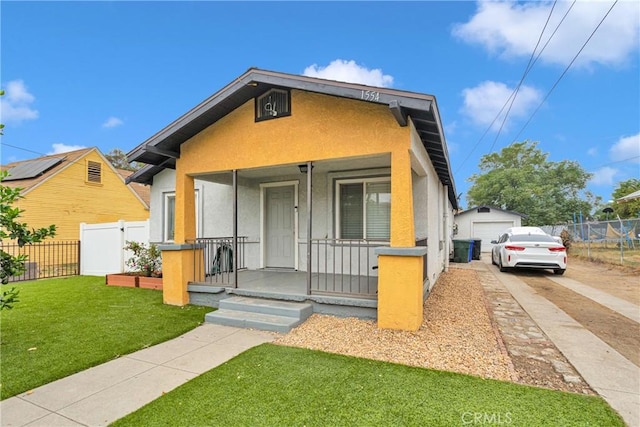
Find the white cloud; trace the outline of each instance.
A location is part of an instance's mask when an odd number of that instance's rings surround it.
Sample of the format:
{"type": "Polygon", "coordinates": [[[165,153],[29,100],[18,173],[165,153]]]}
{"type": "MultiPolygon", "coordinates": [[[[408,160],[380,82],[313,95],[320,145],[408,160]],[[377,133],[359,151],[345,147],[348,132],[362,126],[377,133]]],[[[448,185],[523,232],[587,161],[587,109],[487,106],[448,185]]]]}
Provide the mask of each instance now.
{"type": "Polygon", "coordinates": [[[620,161],[629,160],[635,163],[640,163],[640,133],[632,136],[623,137],[609,149],[610,158],[615,161],[620,161]]]}
{"type": "Polygon", "coordinates": [[[598,151],[597,147],[593,147],[589,149],[588,148],[587,153],[588,155],[593,157],[597,156],[598,152],[598,151]]]}
{"type": "Polygon", "coordinates": [[[5,95],[0,98],[0,121],[6,124],[18,124],[25,120],[30,120],[38,118],[39,114],[37,110],[32,109],[29,105],[35,101],[34,96],[28,91],[22,80],[14,80],[7,83],[5,87],[5,95]]]}
{"type": "Polygon", "coordinates": [[[58,154],[72,151],[79,150],[87,147],[84,146],[76,145],[66,145],[62,143],[55,143],[53,144],[52,145],[53,150],[46,154],[49,154],[47,155],[58,154]]]}
{"type": "Polygon", "coordinates": [[[614,185],[614,177],[618,172],[618,170],[607,166],[605,166],[593,172],[593,175],[589,182],[596,185],[614,185]]]}
{"type": "Polygon", "coordinates": [[[320,67],[316,63],[306,68],[303,73],[306,76],[346,82],[362,84],[379,87],[392,87],[394,78],[392,76],[384,74],[381,69],[369,69],[363,66],[359,65],[353,60],[349,61],[339,59],[332,61],[327,67],[320,67]]]}
{"type": "Polygon", "coordinates": [[[120,119],[116,117],[112,116],[105,121],[102,125],[103,128],[113,128],[122,125],[124,122],[120,119]]]}
{"type": "MultiPolygon", "coordinates": [[[[552,8],[552,2],[481,2],[477,3],[477,12],[468,22],[454,26],[453,35],[468,43],[481,45],[489,52],[503,58],[530,57],[552,8]]],[[[637,53],[640,37],[640,3],[635,1],[620,1],[615,6],[575,61],[575,66],[588,66],[592,64],[616,65],[624,62],[637,53]]],[[[612,2],[590,1],[577,1],[541,55],[541,60],[548,63],[568,65],[611,6],[612,2]]],[[[558,2],[548,24],[537,52],[544,46],[570,6],[570,2],[558,2]]]]}
{"type": "MultiPolygon", "coordinates": [[[[497,131],[502,123],[504,116],[508,109],[509,105],[502,109],[511,96],[515,88],[509,88],[504,83],[491,81],[486,81],[473,88],[468,88],[463,90],[464,104],[460,112],[465,115],[478,125],[487,126],[493,122],[492,129],[497,131]],[[500,112],[500,117],[496,118],[500,112]]],[[[509,112],[509,116],[503,129],[507,127],[510,119],[527,116],[538,106],[542,98],[542,94],[536,89],[530,86],[522,85],[519,90],[515,101],[509,112]]]]}

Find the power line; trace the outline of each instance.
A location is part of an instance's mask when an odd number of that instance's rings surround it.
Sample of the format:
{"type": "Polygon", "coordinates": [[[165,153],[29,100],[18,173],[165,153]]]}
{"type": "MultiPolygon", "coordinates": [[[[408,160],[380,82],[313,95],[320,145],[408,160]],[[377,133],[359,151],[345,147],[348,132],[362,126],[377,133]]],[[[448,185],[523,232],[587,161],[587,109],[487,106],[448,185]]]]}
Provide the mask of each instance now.
{"type": "MultiPolygon", "coordinates": [[[[545,44],[533,61],[529,60],[529,64],[525,69],[522,79],[518,85],[518,89],[528,74],[542,54],[555,35],[569,13],[572,9],[576,2],[576,0],[574,0],[563,16],[545,44]]],[[[457,173],[462,166],[463,166],[498,119],[507,105],[514,97],[517,91],[514,89],[509,97],[505,102],[491,123],[487,128],[464,160],[456,171],[457,173]]],[[[556,3],[555,1],[549,16],[550,17],[556,3]]],[[[538,43],[544,32],[544,28],[539,38],[538,43]]],[[[537,44],[532,54],[533,55],[537,48],[537,44]]],[[[549,19],[549,17],[545,25],[545,29],[549,19]]],[[[490,153],[493,149],[493,144],[490,151],[490,153]]]]}
{"type": "Polygon", "coordinates": [[[636,159],[640,158],[640,155],[636,155],[638,156],[634,156],[620,160],[615,161],[604,164],[597,166],[597,168],[601,168],[607,166],[619,163],[622,163],[627,161],[636,159]]]}
{"type": "Polygon", "coordinates": [[[525,124],[520,130],[516,136],[512,141],[516,140],[528,125],[544,103],[546,101],[573,64],[600,27],[618,1],[619,0],[615,0],[607,12],[595,28],[579,50],[568,65],[549,91],[545,97],[532,114],[525,124]]]}
{"type": "Polygon", "coordinates": [[[537,50],[543,35],[545,31],[553,13],[557,0],[555,0],[548,15],[547,19],[529,59],[528,63],[519,82],[510,98],[511,102],[505,114],[499,129],[489,150],[489,153],[491,153],[500,135],[508,117],[514,103],[517,97],[518,92],[532,66],[532,62],[534,61],[535,54],[537,50]]]}
{"type": "Polygon", "coordinates": [[[516,88],[510,97],[511,103],[505,115],[500,128],[490,148],[489,153],[493,152],[493,149],[499,137],[514,103],[520,88],[528,74],[540,57],[550,42],[553,38],[575,4],[577,0],[574,0],[563,16],[546,42],[534,60],[533,57],[535,52],[553,12],[556,4],[555,0],[548,17],[535,49],[532,53],[529,63],[521,79],[516,88]]]}
{"type": "Polygon", "coordinates": [[[47,154],[27,149],[9,144],[2,142],[0,145],[2,145],[13,148],[28,152],[40,155],[41,156],[47,156],[47,154]]]}

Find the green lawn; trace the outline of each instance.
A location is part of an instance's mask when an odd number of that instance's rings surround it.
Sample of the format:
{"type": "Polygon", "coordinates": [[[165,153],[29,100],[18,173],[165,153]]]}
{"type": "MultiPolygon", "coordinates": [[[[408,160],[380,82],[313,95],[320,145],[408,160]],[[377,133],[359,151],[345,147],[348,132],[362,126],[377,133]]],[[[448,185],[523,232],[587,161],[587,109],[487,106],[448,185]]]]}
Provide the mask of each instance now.
{"type": "Polygon", "coordinates": [[[3,310],[0,315],[0,329],[1,399],[6,398],[126,354],[180,335],[203,322],[205,313],[211,308],[190,306],[180,307],[163,305],[161,292],[152,290],[106,286],[104,277],[77,276],[73,277],[33,281],[4,286],[14,286],[20,290],[19,301],[12,310],[3,310]]]}
{"type": "Polygon", "coordinates": [[[187,383],[128,416],[115,422],[113,426],[291,426],[397,426],[513,425],[518,426],[624,426],[623,421],[601,398],[548,390],[451,373],[411,367],[269,344],[262,344],[187,383]]]}

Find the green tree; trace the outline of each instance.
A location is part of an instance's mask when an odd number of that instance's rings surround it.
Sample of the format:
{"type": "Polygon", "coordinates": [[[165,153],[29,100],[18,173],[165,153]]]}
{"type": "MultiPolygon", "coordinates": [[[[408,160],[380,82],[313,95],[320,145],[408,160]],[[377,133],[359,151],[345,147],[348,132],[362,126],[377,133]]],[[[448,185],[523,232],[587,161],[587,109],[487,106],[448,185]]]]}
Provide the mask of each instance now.
{"type": "Polygon", "coordinates": [[[105,156],[110,162],[113,166],[117,168],[131,171],[135,171],[141,168],[143,164],[136,162],[131,163],[128,161],[126,153],[121,150],[117,148],[113,148],[109,153],[105,154],[105,156]]]}
{"type": "MultiPolygon", "coordinates": [[[[514,143],[504,148],[498,153],[490,153],[481,158],[479,166],[481,173],[472,175],[468,181],[473,183],[467,194],[467,201],[470,206],[487,205],[524,214],[523,224],[537,226],[559,224],[572,219],[575,213],[581,212],[585,215],[591,212],[592,206],[590,202],[579,197],[591,176],[575,161],[548,162],[548,154],[537,148],[537,142],[526,141],[514,143]]],[[[594,199],[591,194],[585,196],[594,199]]]]}
{"type": "MultiPolygon", "coordinates": [[[[19,218],[23,210],[12,206],[20,197],[21,188],[13,188],[1,185],[8,173],[4,169],[0,174],[0,258],[1,262],[0,273],[0,283],[6,286],[10,277],[22,274],[25,270],[25,263],[27,256],[23,254],[15,256],[5,252],[2,243],[6,238],[14,241],[21,247],[27,244],[39,242],[48,237],[55,235],[55,224],[47,228],[29,229],[26,223],[19,222],[19,218]]],[[[18,291],[14,288],[3,290],[0,296],[0,310],[12,308],[14,304],[18,302],[18,291]]],[[[0,136],[4,126],[0,124],[0,136]]],[[[0,96],[4,95],[4,91],[0,91],[0,96]]]]}
{"type": "MultiPolygon", "coordinates": [[[[640,199],[638,199],[620,202],[615,202],[612,207],[613,211],[613,216],[619,215],[621,219],[636,218],[640,215],[640,199]]],[[[614,201],[618,199],[634,192],[640,190],[640,179],[633,178],[628,180],[620,182],[617,187],[612,193],[612,197],[614,201]]]]}
{"type": "MultiPolygon", "coordinates": [[[[0,240],[9,239],[16,242],[21,247],[30,244],[39,242],[47,238],[55,235],[55,225],[52,225],[47,228],[33,229],[29,229],[27,224],[19,221],[19,217],[24,210],[12,206],[20,197],[20,189],[8,187],[1,184],[1,183],[7,175],[7,170],[0,173],[0,240]]],[[[4,285],[8,283],[10,277],[22,274],[25,270],[25,262],[28,256],[24,254],[14,256],[0,248],[0,256],[2,264],[0,271],[0,282],[4,285]]],[[[13,288],[7,291],[3,290],[0,300],[0,310],[11,308],[14,303],[18,301],[17,296],[18,292],[13,288]]]]}

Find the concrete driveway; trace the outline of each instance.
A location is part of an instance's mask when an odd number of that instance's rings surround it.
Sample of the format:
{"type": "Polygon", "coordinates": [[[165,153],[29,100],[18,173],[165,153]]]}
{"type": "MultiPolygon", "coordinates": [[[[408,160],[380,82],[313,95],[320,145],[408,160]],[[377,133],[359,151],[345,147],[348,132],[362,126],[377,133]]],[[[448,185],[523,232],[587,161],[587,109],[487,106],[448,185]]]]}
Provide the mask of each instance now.
{"type": "MultiPolygon", "coordinates": [[[[482,261],[499,282],[506,288],[520,305],[567,359],[593,390],[605,399],[624,419],[629,426],[640,427],[640,367],[632,361],[637,355],[638,348],[629,352],[623,347],[619,347],[621,352],[607,343],[608,337],[603,334],[569,305],[563,303],[568,297],[583,298],[602,312],[612,311],[611,319],[619,319],[625,329],[617,332],[630,335],[633,340],[640,323],[640,306],[604,291],[572,279],[539,272],[519,271],[501,273],[496,266],[491,265],[490,255],[486,254],[482,261]],[[543,281],[552,281],[546,286],[539,284],[543,281]],[[554,298],[553,295],[561,295],[564,299],[554,298]],[[553,286],[561,287],[553,293],[553,286]],[[565,306],[566,311],[558,306],[565,306]]],[[[607,277],[601,277],[601,281],[606,281],[607,277]]]]}

